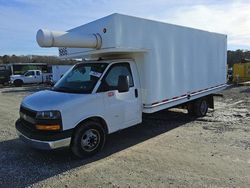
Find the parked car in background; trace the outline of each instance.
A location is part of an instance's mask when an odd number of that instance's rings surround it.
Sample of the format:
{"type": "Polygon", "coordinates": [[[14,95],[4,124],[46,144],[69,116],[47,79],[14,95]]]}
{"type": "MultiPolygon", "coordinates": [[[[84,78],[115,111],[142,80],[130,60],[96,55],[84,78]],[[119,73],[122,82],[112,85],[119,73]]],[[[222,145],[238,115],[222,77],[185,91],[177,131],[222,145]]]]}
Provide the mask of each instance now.
{"type": "Polygon", "coordinates": [[[42,71],[40,70],[28,70],[22,75],[11,75],[10,78],[10,83],[14,85],[15,86],[19,87],[23,85],[24,84],[44,83],[48,83],[50,81],[51,73],[42,73],[42,71]]]}

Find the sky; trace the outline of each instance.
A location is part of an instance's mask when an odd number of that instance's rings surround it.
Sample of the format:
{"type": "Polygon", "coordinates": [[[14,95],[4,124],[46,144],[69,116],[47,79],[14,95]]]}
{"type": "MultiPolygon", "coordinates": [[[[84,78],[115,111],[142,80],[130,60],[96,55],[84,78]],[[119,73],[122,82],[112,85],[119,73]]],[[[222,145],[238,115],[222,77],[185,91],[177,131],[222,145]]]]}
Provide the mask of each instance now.
{"type": "Polygon", "coordinates": [[[64,31],[95,20],[114,13],[120,13],[159,21],[215,32],[226,34],[228,35],[228,50],[234,50],[239,49],[250,50],[250,0],[121,0],[123,1],[115,0],[0,0],[0,55],[58,55],[58,48],[43,48],[39,47],[36,41],[36,33],[38,29],[43,28],[54,30],[64,31]]]}

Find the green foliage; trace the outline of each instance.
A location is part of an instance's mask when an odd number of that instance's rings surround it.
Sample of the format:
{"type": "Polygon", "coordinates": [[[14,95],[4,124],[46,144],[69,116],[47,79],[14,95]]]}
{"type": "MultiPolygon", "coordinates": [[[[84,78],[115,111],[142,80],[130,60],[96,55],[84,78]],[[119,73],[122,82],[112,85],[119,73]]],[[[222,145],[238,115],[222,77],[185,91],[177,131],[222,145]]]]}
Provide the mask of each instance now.
{"type": "Polygon", "coordinates": [[[227,51],[227,59],[228,67],[232,67],[233,65],[233,64],[242,62],[243,59],[250,59],[250,51],[246,51],[242,50],[230,51],[231,50],[227,51]]]}
{"type": "MultiPolygon", "coordinates": [[[[5,56],[0,56],[0,64],[15,63],[38,63],[57,64],[74,64],[78,62],[74,60],[60,60],[58,57],[54,56],[39,56],[35,55],[25,56],[21,56],[11,55],[13,56],[3,55],[5,56]]],[[[237,49],[239,50],[234,51],[228,50],[227,53],[227,63],[229,67],[231,67],[236,63],[242,62],[242,59],[250,59],[250,51],[248,51],[237,49]]]]}
{"type": "Polygon", "coordinates": [[[13,56],[3,55],[5,56],[0,56],[0,64],[17,63],[39,63],[56,64],[74,64],[78,61],[72,60],[60,60],[58,57],[54,56],[41,56],[33,55],[25,56],[21,56],[11,55],[13,56]]]}

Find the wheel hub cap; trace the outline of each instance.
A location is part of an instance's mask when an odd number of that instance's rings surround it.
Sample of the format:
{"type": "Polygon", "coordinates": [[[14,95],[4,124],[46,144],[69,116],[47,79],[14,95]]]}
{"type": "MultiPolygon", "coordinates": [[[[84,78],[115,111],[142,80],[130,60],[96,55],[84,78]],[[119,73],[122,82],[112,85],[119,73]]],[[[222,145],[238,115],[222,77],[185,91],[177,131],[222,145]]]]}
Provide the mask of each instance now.
{"type": "Polygon", "coordinates": [[[98,131],[94,129],[90,129],[86,131],[85,131],[82,137],[81,141],[81,145],[83,149],[84,150],[88,152],[90,152],[97,148],[100,142],[100,135],[98,131]]]}

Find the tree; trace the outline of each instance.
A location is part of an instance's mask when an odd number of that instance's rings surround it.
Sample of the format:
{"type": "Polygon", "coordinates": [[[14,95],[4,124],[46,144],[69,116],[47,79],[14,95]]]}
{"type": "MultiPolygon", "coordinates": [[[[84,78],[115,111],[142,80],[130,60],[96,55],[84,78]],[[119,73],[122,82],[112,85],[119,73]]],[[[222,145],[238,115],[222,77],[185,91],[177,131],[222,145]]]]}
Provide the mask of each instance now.
{"type": "Polygon", "coordinates": [[[250,59],[250,51],[244,50],[246,51],[241,50],[237,49],[239,50],[233,51],[229,50],[227,53],[227,62],[229,67],[231,67],[234,65],[232,64],[243,62],[242,60],[245,59],[250,59]]]}
{"type": "Polygon", "coordinates": [[[4,55],[2,58],[3,63],[5,64],[10,63],[9,58],[9,56],[8,55],[4,55]]]}

